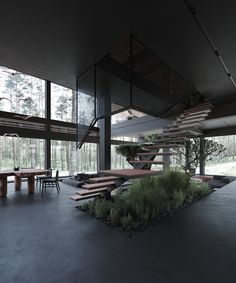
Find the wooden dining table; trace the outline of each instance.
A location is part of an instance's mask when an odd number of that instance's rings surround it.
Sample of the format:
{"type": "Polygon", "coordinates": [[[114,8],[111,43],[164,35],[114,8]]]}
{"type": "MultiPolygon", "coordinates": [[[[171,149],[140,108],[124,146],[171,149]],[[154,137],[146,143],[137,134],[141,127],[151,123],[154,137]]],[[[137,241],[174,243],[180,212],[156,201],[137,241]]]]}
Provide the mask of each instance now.
{"type": "Polygon", "coordinates": [[[47,175],[50,171],[46,169],[35,169],[31,168],[29,169],[20,169],[16,171],[17,170],[4,170],[0,171],[0,197],[6,197],[7,195],[7,177],[10,176],[14,176],[15,178],[15,191],[19,191],[21,190],[22,178],[27,178],[28,184],[28,192],[29,194],[33,194],[35,189],[35,176],[38,175],[47,175]]]}

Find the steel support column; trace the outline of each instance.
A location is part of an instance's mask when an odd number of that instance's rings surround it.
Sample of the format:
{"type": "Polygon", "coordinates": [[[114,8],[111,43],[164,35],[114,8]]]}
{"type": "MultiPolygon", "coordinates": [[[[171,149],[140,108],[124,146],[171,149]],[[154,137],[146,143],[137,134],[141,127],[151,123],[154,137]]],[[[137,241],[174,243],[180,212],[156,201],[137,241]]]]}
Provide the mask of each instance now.
{"type": "Polygon", "coordinates": [[[111,105],[110,92],[108,92],[99,97],[99,116],[106,116],[99,121],[100,133],[100,140],[98,148],[98,168],[99,170],[103,170],[110,169],[111,165],[111,116],[110,118],[111,110],[111,105]]]}
{"type": "Polygon", "coordinates": [[[50,130],[51,122],[50,124],[51,114],[51,83],[50,81],[46,81],[45,86],[45,91],[46,95],[45,102],[45,112],[46,124],[45,126],[48,138],[45,139],[45,168],[49,169],[50,167],[51,169],[51,139],[49,138],[50,136],[50,130]]]}
{"type": "Polygon", "coordinates": [[[199,165],[200,171],[200,175],[204,175],[205,173],[205,168],[204,153],[205,149],[204,148],[204,138],[202,135],[200,138],[200,156],[199,165]]]}

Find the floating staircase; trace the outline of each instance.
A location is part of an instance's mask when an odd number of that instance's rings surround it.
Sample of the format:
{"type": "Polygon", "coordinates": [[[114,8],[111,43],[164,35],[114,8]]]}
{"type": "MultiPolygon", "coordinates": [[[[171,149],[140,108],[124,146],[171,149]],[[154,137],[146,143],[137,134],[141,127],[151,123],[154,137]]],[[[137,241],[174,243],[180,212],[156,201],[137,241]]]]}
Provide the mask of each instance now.
{"type": "Polygon", "coordinates": [[[203,134],[199,128],[200,124],[204,121],[214,106],[209,102],[205,102],[189,108],[185,110],[168,126],[164,129],[162,133],[158,135],[155,141],[152,141],[152,145],[144,145],[144,149],[147,152],[141,152],[137,154],[137,158],[134,160],[129,160],[129,163],[136,169],[151,169],[152,164],[159,164],[164,166],[169,164],[171,162],[163,161],[159,161],[155,160],[156,156],[160,156],[167,157],[178,153],[173,151],[180,147],[184,146],[184,144],[189,138],[198,137],[203,134]],[[172,152],[166,152],[166,150],[172,150],[172,152]],[[160,152],[160,149],[163,149],[163,152],[160,152]]]}
{"type": "Polygon", "coordinates": [[[161,174],[163,171],[155,171],[151,170],[152,165],[156,164],[164,166],[169,165],[169,161],[159,161],[155,160],[156,156],[168,157],[177,154],[176,149],[184,146],[184,142],[190,138],[199,137],[202,133],[199,128],[200,124],[204,121],[214,106],[209,102],[205,102],[197,105],[185,110],[168,126],[164,129],[162,133],[158,135],[156,140],[151,142],[151,144],[143,143],[143,151],[138,153],[136,160],[129,160],[129,162],[133,167],[133,169],[115,170],[105,170],[98,172],[106,176],[90,178],[87,183],[82,186],[82,189],[75,193],[77,194],[70,197],[71,199],[77,201],[84,200],[90,198],[105,196],[107,198],[111,197],[111,192],[129,179],[134,178],[140,178],[146,176],[161,174]],[[160,152],[161,148],[163,152],[160,152]]]}
{"type": "Polygon", "coordinates": [[[76,195],[71,196],[71,199],[77,201],[95,197],[104,196],[108,197],[109,199],[111,191],[118,187],[119,186],[127,180],[125,179],[121,179],[120,177],[114,176],[106,176],[104,177],[100,177],[90,178],[86,184],[82,185],[82,189],[77,192],[76,191],[76,195]]]}

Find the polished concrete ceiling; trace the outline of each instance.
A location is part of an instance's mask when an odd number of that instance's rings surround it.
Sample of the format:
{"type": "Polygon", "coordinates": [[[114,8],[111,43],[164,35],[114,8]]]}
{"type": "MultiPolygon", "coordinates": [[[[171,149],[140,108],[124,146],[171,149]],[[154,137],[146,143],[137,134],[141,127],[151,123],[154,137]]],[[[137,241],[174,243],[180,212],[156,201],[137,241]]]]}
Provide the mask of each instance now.
{"type": "MultiPolygon", "coordinates": [[[[94,1],[89,0],[83,1],[79,0],[75,1],[25,1],[5,1],[1,3],[0,16],[0,64],[71,88],[75,88],[77,76],[81,74],[91,65],[97,61],[120,42],[127,35],[132,32],[174,69],[197,88],[200,92],[208,97],[230,96],[234,99],[235,89],[226,75],[185,5],[183,0],[148,1],[110,1],[106,0],[94,1]]],[[[235,12],[236,2],[231,0],[224,1],[202,0],[192,2],[197,10],[199,17],[221,54],[232,75],[236,78],[236,37],[235,33],[236,21],[235,12]]]]}

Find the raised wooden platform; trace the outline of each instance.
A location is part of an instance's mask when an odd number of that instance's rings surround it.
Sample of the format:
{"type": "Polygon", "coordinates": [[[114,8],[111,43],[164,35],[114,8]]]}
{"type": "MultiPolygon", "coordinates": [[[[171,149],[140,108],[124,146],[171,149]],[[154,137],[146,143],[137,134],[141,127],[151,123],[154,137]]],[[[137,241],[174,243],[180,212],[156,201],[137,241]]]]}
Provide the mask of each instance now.
{"type": "Polygon", "coordinates": [[[100,174],[116,176],[123,178],[127,178],[129,179],[136,178],[140,178],[148,176],[158,175],[163,172],[161,171],[148,170],[134,169],[123,169],[119,170],[100,170],[99,172],[100,174]]]}

